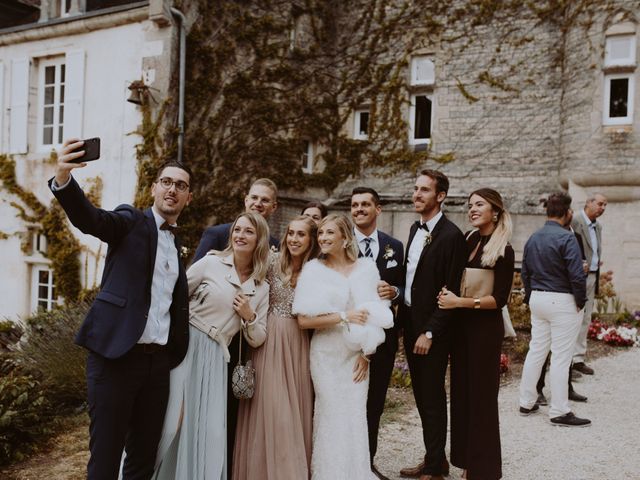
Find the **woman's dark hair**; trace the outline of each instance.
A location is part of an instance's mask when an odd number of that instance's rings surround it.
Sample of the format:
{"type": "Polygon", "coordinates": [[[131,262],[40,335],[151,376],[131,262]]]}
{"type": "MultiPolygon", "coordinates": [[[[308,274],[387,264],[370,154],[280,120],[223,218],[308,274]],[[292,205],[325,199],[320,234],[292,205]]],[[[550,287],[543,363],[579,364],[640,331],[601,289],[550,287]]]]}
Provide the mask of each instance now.
{"type": "Polygon", "coordinates": [[[310,201],[304,206],[300,213],[301,215],[304,214],[305,210],[309,209],[310,208],[317,208],[320,210],[322,219],[328,215],[328,210],[326,206],[320,202],[316,201],[310,201]]]}

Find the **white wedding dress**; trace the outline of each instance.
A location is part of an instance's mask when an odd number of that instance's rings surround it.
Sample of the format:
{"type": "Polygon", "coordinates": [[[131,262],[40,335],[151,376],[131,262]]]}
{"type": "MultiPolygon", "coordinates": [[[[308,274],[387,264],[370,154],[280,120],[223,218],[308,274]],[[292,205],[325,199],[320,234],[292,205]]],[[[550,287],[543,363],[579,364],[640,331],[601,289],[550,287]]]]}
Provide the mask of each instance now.
{"type": "Polygon", "coordinates": [[[368,380],[357,383],[353,381],[353,369],[361,350],[353,348],[358,336],[363,346],[370,344],[370,339],[381,332],[384,340],[383,324],[387,329],[393,322],[388,303],[378,300],[376,286],[379,278],[375,264],[369,260],[359,260],[350,275],[346,277],[315,260],[306,264],[299,278],[293,308],[294,312],[311,316],[360,308],[366,304],[369,312],[368,327],[347,332],[342,325],[314,331],[310,348],[310,365],[315,394],[315,401],[313,425],[313,445],[311,466],[312,480],[377,480],[370,467],[366,411],[368,380]]]}

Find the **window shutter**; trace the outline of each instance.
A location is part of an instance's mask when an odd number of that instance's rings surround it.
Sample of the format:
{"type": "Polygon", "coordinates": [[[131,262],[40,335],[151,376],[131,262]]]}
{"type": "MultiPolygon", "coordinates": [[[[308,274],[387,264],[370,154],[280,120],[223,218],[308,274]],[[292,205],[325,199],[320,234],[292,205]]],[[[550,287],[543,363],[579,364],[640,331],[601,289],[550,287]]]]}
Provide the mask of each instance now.
{"type": "Polygon", "coordinates": [[[29,78],[29,71],[30,63],[29,58],[20,58],[12,60],[11,71],[11,94],[10,117],[10,153],[15,154],[23,154],[27,152],[28,112],[29,78]]]}
{"type": "Polygon", "coordinates": [[[64,139],[73,137],[82,138],[84,86],[85,70],[85,54],[84,50],[75,50],[67,52],[65,62],[66,66],[65,97],[64,128],[64,139]]]}
{"type": "Polygon", "coordinates": [[[416,57],[412,59],[412,74],[411,85],[433,85],[435,82],[435,66],[433,61],[426,57],[416,57]]]}
{"type": "Polygon", "coordinates": [[[4,64],[0,62],[0,153],[4,153],[3,136],[4,138],[3,132],[4,132],[3,128],[5,112],[4,107],[4,64]]]}

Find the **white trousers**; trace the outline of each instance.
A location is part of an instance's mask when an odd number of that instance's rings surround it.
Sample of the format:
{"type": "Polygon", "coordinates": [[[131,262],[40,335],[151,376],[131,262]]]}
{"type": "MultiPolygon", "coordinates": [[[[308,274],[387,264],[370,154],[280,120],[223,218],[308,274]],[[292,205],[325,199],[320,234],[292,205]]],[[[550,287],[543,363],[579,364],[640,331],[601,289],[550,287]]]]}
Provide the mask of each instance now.
{"type": "Polygon", "coordinates": [[[589,326],[591,321],[591,317],[594,306],[595,288],[598,277],[597,273],[589,273],[587,277],[586,287],[587,299],[584,310],[584,313],[581,325],[574,348],[573,362],[576,363],[584,362],[587,348],[587,339],[589,326]]]}
{"type": "Polygon", "coordinates": [[[563,415],[571,411],[568,399],[568,375],[577,335],[582,321],[583,311],[578,311],[574,298],[572,294],[533,291],[530,298],[529,304],[531,312],[531,339],[528,352],[523,369],[520,387],[520,407],[531,408],[535,404],[537,397],[536,384],[540,375],[543,364],[551,349],[550,378],[549,384],[551,391],[549,414],[551,418],[563,415]]]}

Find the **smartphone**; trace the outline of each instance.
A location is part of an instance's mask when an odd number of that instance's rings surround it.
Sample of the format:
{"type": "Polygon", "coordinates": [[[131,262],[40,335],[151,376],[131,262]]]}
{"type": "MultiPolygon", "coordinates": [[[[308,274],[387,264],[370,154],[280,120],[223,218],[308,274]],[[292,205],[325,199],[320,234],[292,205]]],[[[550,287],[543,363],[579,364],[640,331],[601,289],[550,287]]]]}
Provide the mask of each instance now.
{"type": "Polygon", "coordinates": [[[80,157],[70,161],[70,163],[81,163],[96,160],[100,158],[100,137],[96,137],[83,140],[84,143],[85,144],[73,151],[80,151],[84,150],[85,154],[80,157]]]}

